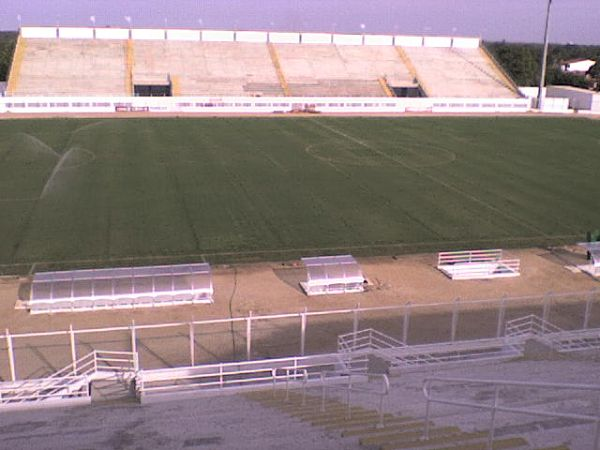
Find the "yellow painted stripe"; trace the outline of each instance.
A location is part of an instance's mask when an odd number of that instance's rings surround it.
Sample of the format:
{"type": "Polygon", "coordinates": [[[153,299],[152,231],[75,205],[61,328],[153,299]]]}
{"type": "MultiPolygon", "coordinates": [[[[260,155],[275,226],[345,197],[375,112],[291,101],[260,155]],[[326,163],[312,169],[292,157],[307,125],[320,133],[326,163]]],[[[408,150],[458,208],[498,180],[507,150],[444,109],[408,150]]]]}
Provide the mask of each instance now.
{"type": "Polygon", "coordinates": [[[425,94],[426,96],[430,96],[430,92],[427,86],[419,76],[416,68],[407,54],[402,47],[398,46],[395,47],[400,58],[403,62],[409,71],[409,72],[413,78],[419,85],[425,94]]]}
{"type": "Polygon", "coordinates": [[[285,96],[291,96],[289,87],[281,66],[277,51],[274,45],[270,42],[266,45],[268,45],[269,53],[277,74],[279,82],[281,86],[285,96]]]}
{"type": "Polygon", "coordinates": [[[179,76],[172,76],[170,77],[171,81],[171,87],[172,93],[171,91],[172,96],[181,96],[181,91],[180,80],[179,76]]]}
{"type": "Polygon", "coordinates": [[[17,40],[14,53],[8,80],[7,87],[7,95],[15,95],[17,90],[21,69],[22,63],[24,58],[26,46],[26,42],[19,33],[17,40]]]}
{"type": "Polygon", "coordinates": [[[388,84],[386,79],[383,77],[379,77],[378,80],[383,90],[388,97],[395,97],[394,93],[393,92],[390,88],[388,84]]]}
{"type": "Polygon", "coordinates": [[[129,38],[126,43],[126,72],[125,76],[126,82],[125,91],[127,95],[132,96],[133,94],[133,79],[134,57],[134,53],[133,40],[129,38]]]}

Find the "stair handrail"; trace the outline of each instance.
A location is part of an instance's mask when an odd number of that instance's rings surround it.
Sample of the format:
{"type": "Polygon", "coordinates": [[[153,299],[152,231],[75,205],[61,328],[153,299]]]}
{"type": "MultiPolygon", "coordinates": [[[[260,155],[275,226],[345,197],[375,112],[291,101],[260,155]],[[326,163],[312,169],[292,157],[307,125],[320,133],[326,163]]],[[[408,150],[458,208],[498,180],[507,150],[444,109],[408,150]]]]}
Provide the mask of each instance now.
{"type": "Polygon", "coordinates": [[[557,390],[563,389],[570,390],[592,391],[600,394],[600,385],[547,382],[533,382],[511,381],[491,379],[461,378],[453,377],[428,377],[424,379],[422,389],[426,402],[425,424],[424,431],[424,439],[429,439],[429,424],[431,403],[437,403],[456,406],[469,407],[491,411],[490,428],[488,438],[487,449],[492,450],[495,431],[495,417],[497,412],[505,412],[557,418],[563,418],[595,422],[595,428],[593,450],[600,450],[600,412],[596,415],[547,411],[525,407],[512,407],[499,405],[499,399],[500,387],[528,387],[557,390]],[[432,395],[432,387],[433,383],[470,383],[493,387],[494,391],[494,396],[491,404],[470,401],[456,400],[445,398],[437,398],[432,395]]]}
{"type": "Polygon", "coordinates": [[[378,412],[379,418],[377,428],[382,428],[384,425],[384,398],[390,395],[390,383],[387,374],[380,373],[348,372],[341,373],[337,372],[321,372],[320,376],[321,388],[321,412],[325,412],[325,406],[327,395],[329,389],[337,389],[345,391],[346,403],[347,407],[346,412],[346,419],[351,419],[352,410],[351,407],[351,400],[352,392],[356,392],[376,395],[379,397],[378,412]],[[380,378],[382,381],[382,387],[380,391],[376,390],[362,388],[353,386],[353,378],[358,376],[362,381],[366,376],[370,382],[370,378],[380,378]],[[342,376],[347,378],[347,386],[328,385],[325,380],[329,376],[334,376],[338,377],[342,376]]]}

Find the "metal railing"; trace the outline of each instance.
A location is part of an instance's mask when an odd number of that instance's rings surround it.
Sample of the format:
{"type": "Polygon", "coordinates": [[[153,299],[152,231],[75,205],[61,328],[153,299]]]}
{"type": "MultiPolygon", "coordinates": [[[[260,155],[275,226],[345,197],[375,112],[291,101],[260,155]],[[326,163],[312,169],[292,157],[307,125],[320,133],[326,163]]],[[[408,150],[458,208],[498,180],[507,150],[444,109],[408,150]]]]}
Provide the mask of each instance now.
{"type": "Polygon", "coordinates": [[[52,399],[56,400],[61,399],[82,398],[89,397],[89,386],[91,381],[104,377],[108,374],[119,373],[136,373],[139,367],[137,354],[132,352],[125,352],[94,350],[61,369],[44,378],[26,380],[15,382],[0,383],[0,405],[28,402],[37,402],[52,399]]]}
{"type": "Polygon", "coordinates": [[[489,432],[487,446],[488,450],[493,448],[496,426],[496,412],[503,412],[557,418],[562,418],[593,422],[595,423],[595,429],[592,449],[600,450],[600,413],[595,415],[575,413],[548,411],[542,409],[518,406],[507,406],[500,404],[500,391],[502,387],[526,387],[540,389],[548,389],[553,391],[564,390],[594,392],[600,396],[600,385],[556,383],[508,381],[489,379],[478,379],[443,377],[427,377],[423,383],[423,391],[426,401],[424,439],[429,439],[431,407],[432,403],[481,409],[490,411],[489,432]],[[494,395],[491,403],[486,403],[471,401],[434,397],[432,387],[435,383],[439,384],[458,383],[468,383],[494,388],[494,395]]]}
{"type": "Polygon", "coordinates": [[[165,394],[192,390],[201,391],[220,390],[253,386],[270,385],[283,378],[289,380],[305,372],[307,381],[318,378],[320,373],[326,370],[347,373],[354,371],[367,372],[368,356],[341,355],[334,353],[310,356],[224,363],[166,369],[144,370],[138,372],[136,378],[136,391],[140,399],[147,395],[156,394],[165,394]],[[287,375],[277,375],[283,370],[287,375]]]}
{"type": "Polygon", "coordinates": [[[384,401],[385,397],[389,396],[390,390],[389,378],[386,374],[372,373],[347,373],[323,372],[320,374],[321,388],[321,412],[325,412],[325,407],[329,389],[336,389],[344,391],[346,404],[346,419],[350,420],[352,416],[352,394],[355,393],[374,395],[378,397],[378,422],[377,427],[384,427],[384,401]],[[379,378],[382,382],[380,391],[366,388],[357,387],[357,377],[359,382],[364,382],[365,378],[369,381],[373,378],[379,378]],[[347,381],[347,385],[342,385],[327,383],[327,377],[344,377],[347,381]]]}
{"type": "MultiPolygon", "coordinates": [[[[314,353],[317,348],[308,348],[308,337],[310,330],[330,332],[318,327],[329,326],[325,323],[312,325],[312,320],[330,318],[335,321],[348,320],[348,330],[358,331],[359,322],[367,315],[388,313],[397,315],[401,331],[399,335],[402,342],[409,343],[412,329],[412,315],[425,312],[451,313],[449,339],[455,341],[460,327],[469,325],[468,321],[459,327],[459,316],[464,311],[482,307],[495,309],[497,313],[496,324],[490,324],[490,328],[481,337],[502,336],[504,331],[509,307],[537,305],[543,317],[550,317],[553,303],[565,302],[577,299],[581,303],[577,328],[589,328],[593,318],[592,311],[600,298],[600,290],[594,289],[587,291],[571,292],[562,294],[550,293],[540,296],[507,297],[483,300],[476,300],[414,304],[410,302],[398,305],[371,307],[354,307],[342,309],[315,311],[304,311],[269,315],[249,315],[244,317],[151,324],[131,324],[111,327],[80,329],[71,328],[43,332],[21,333],[13,334],[7,328],[0,336],[7,351],[4,353],[5,363],[0,365],[9,369],[2,376],[13,381],[19,379],[19,364],[15,350],[22,340],[26,340],[29,345],[35,346],[51,337],[64,338],[63,346],[74,355],[78,352],[77,342],[92,335],[101,338],[115,332],[123,332],[129,335],[123,338],[130,341],[130,348],[135,353],[138,333],[153,330],[160,330],[164,333],[182,332],[189,335],[189,366],[198,364],[197,347],[203,345],[202,339],[212,339],[211,335],[205,331],[199,334],[198,329],[208,330],[213,326],[245,327],[246,359],[251,360],[254,354],[260,354],[260,348],[253,335],[267,324],[283,323],[287,326],[298,324],[299,347],[293,351],[286,350],[273,356],[314,353]]],[[[234,358],[238,356],[233,350],[234,358]]]]}
{"type": "Polygon", "coordinates": [[[391,348],[406,347],[405,343],[383,333],[371,328],[344,334],[338,336],[338,352],[355,352],[365,350],[369,350],[387,348],[391,348]]]}
{"type": "Polygon", "coordinates": [[[536,338],[558,352],[566,352],[577,351],[600,348],[600,329],[596,328],[591,329],[569,330],[565,330],[534,314],[532,314],[509,321],[506,324],[505,334],[506,340],[514,345],[523,345],[526,339],[531,338],[536,338]]]}

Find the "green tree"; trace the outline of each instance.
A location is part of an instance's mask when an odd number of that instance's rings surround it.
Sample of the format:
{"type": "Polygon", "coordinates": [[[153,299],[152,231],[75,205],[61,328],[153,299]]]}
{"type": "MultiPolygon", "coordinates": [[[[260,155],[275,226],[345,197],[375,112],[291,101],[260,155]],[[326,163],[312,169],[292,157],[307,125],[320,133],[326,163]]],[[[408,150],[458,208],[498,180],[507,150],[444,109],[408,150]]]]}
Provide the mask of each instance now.
{"type": "Polygon", "coordinates": [[[11,64],[16,43],[16,33],[10,32],[0,32],[0,81],[6,81],[8,77],[11,64]]]}
{"type": "Polygon", "coordinates": [[[600,91],[600,58],[598,58],[598,59],[594,65],[588,70],[587,74],[591,79],[595,85],[595,89],[599,91],[600,91]]]}

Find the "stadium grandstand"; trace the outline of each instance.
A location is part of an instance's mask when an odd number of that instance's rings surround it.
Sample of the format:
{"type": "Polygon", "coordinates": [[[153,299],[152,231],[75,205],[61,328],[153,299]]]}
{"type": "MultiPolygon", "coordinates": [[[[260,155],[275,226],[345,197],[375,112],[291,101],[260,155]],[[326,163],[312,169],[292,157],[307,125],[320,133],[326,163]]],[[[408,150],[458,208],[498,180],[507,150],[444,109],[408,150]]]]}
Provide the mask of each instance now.
{"type": "MultiPolygon", "coordinates": [[[[185,107],[214,106],[213,102],[175,103],[163,97],[253,98],[274,98],[269,110],[294,110],[294,99],[302,99],[299,104],[313,103],[323,108],[319,99],[388,99],[388,103],[374,104],[392,111],[430,110],[452,106],[460,113],[476,104],[471,101],[460,103],[456,99],[487,99],[477,104],[477,112],[489,112],[478,108],[487,107],[492,113],[505,108],[511,112],[524,112],[531,106],[512,81],[482,46],[479,38],[418,36],[363,35],[242,31],[102,28],[24,27],[20,31],[6,90],[5,108],[10,112],[13,108],[50,107],[43,98],[91,98],[90,103],[72,102],[68,106],[86,106],[97,112],[115,111],[118,106],[133,107],[139,105],[149,111],[167,105],[171,109],[185,110],[185,107]],[[98,102],[98,97],[121,100],[111,102],[98,102]],[[9,101],[11,97],[25,99],[25,103],[9,101]],[[444,102],[432,103],[432,99],[451,99],[444,102]],[[290,98],[289,103],[278,103],[281,98],[290,98]],[[127,101],[132,98],[139,99],[136,105],[127,101]],[[150,102],[147,97],[162,97],[162,103],[158,98],[150,102]]],[[[336,106],[366,108],[369,104],[351,103],[336,106]]]]}

